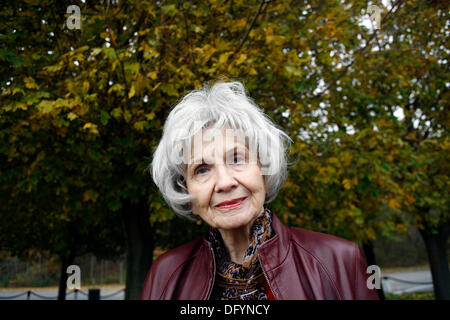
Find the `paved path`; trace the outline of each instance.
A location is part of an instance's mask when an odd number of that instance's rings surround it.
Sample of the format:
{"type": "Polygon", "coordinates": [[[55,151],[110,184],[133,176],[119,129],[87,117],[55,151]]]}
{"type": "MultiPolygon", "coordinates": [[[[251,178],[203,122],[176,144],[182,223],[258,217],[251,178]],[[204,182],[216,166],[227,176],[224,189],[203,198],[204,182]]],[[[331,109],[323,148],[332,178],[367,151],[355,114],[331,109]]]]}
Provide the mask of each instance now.
{"type": "Polygon", "coordinates": [[[384,273],[382,270],[382,277],[388,276],[388,279],[383,279],[383,288],[385,292],[389,292],[397,294],[401,293],[410,292],[415,292],[432,291],[433,289],[431,272],[428,268],[423,270],[406,271],[392,272],[388,272],[384,273]],[[407,282],[398,281],[400,280],[406,281],[407,282]]]}

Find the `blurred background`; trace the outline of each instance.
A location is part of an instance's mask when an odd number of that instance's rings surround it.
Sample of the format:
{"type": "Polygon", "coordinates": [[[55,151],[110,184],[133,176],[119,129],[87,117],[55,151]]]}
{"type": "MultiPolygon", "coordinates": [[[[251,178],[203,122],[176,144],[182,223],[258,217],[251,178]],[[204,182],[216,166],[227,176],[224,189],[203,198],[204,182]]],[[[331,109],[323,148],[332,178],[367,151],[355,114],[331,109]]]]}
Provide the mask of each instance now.
{"type": "Polygon", "coordinates": [[[78,265],[81,270],[81,290],[109,286],[122,291],[120,299],[138,299],[146,274],[154,258],[169,249],[202,235],[208,227],[175,217],[152,182],[148,168],[169,111],[185,94],[211,80],[237,80],[243,82],[250,96],[294,141],[290,150],[289,178],[271,207],[285,224],[331,234],[357,242],[363,248],[368,265],[379,265],[384,278],[380,298],[397,299],[450,299],[449,244],[449,104],[450,97],[449,46],[450,23],[448,2],[427,0],[348,1],[344,0],[286,1],[265,0],[157,1],[98,1],[6,0],[0,6],[0,300],[36,287],[54,289],[53,298],[66,299],[67,266],[78,265]]]}

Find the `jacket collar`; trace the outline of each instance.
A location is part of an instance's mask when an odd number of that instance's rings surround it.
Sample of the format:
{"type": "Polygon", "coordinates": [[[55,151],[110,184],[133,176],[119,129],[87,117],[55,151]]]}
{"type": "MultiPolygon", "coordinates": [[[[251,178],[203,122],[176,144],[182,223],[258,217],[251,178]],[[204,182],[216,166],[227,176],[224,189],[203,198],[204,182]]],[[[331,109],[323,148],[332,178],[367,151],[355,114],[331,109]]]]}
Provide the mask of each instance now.
{"type": "MultiPolygon", "coordinates": [[[[276,299],[281,299],[282,295],[276,284],[275,273],[271,271],[280,266],[287,257],[290,250],[291,242],[291,233],[289,228],[283,225],[273,210],[272,212],[272,229],[275,235],[270,239],[261,244],[258,248],[258,252],[261,266],[269,284],[269,286],[276,299]]],[[[210,277],[202,277],[201,280],[205,282],[203,287],[208,288],[201,295],[199,291],[199,295],[200,299],[208,299],[213,288],[214,282],[216,264],[214,255],[211,244],[204,236],[203,239],[203,252],[209,257],[208,261],[202,261],[206,264],[201,267],[199,266],[197,270],[205,270],[210,277]]],[[[200,287],[197,279],[196,287],[200,287]]]]}
{"type": "MultiPolygon", "coordinates": [[[[284,261],[289,251],[291,243],[291,233],[288,227],[282,224],[282,223],[277,216],[274,211],[270,209],[273,215],[272,220],[272,229],[275,235],[271,238],[261,244],[258,248],[258,252],[260,256],[265,272],[275,268],[284,261]]],[[[210,242],[206,239],[206,236],[203,237],[203,242],[210,253],[212,248],[212,247],[210,242]]]]}
{"type": "Polygon", "coordinates": [[[263,243],[259,246],[258,250],[263,268],[265,272],[267,272],[277,267],[285,260],[290,249],[291,241],[291,233],[288,227],[282,224],[282,223],[274,212],[272,211],[273,215],[272,228],[275,234],[275,236],[263,243]]]}

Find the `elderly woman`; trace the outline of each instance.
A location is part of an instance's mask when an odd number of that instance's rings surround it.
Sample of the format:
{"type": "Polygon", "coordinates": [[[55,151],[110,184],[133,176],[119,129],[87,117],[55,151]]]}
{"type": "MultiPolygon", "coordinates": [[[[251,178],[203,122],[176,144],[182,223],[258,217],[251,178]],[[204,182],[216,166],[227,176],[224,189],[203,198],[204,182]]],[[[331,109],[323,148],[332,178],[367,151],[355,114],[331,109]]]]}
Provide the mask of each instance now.
{"type": "Polygon", "coordinates": [[[269,206],[285,181],[287,172],[286,148],[290,141],[289,137],[275,125],[247,95],[241,82],[221,82],[187,94],[171,111],[165,124],[162,138],[154,154],[152,165],[153,178],[169,206],[177,213],[187,217],[201,219],[211,227],[203,237],[171,250],[159,257],[153,264],[146,278],[141,299],[254,300],[279,299],[377,299],[376,290],[369,290],[366,284],[366,265],[361,250],[355,243],[333,236],[283,225],[269,206]]]}

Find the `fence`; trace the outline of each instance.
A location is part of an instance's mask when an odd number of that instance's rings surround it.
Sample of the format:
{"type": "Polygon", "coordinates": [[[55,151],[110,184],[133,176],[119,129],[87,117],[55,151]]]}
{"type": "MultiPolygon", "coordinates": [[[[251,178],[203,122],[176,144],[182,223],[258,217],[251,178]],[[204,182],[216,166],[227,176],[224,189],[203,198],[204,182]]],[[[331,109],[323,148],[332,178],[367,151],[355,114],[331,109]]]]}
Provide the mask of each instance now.
{"type": "MultiPolygon", "coordinates": [[[[433,282],[422,282],[405,280],[390,276],[382,276],[382,280],[383,286],[384,291],[395,294],[399,294],[408,292],[433,291],[433,282]],[[414,286],[398,290],[392,290],[391,281],[407,284],[414,285],[414,286]]],[[[125,291],[125,288],[109,294],[101,296],[100,289],[89,289],[87,293],[81,290],[74,289],[66,293],[66,298],[73,294],[74,296],[74,300],[79,300],[78,297],[79,294],[86,296],[90,300],[103,300],[108,299],[121,293],[125,291]]],[[[31,300],[31,296],[33,295],[40,299],[51,300],[56,300],[57,296],[52,297],[44,296],[35,292],[29,290],[21,293],[9,296],[0,296],[0,300],[18,299],[18,298],[26,295],[26,300],[31,300]]]]}
{"type": "MultiPolygon", "coordinates": [[[[384,291],[388,293],[398,294],[410,292],[414,292],[433,291],[433,282],[424,282],[405,280],[390,276],[381,276],[384,291]],[[391,285],[392,281],[410,285],[414,285],[405,288],[394,290],[391,285]]],[[[126,290],[124,289],[119,290],[110,294],[105,295],[101,296],[100,289],[89,289],[87,293],[84,291],[75,289],[70,291],[66,293],[66,298],[71,296],[73,293],[74,297],[73,301],[74,300],[79,300],[78,297],[79,294],[84,296],[88,298],[88,300],[101,300],[108,299],[117,295],[126,290]]],[[[38,298],[48,300],[56,300],[57,296],[52,297],[44,296],[35,292],[28,290],[14,295],[8,296],[4,296],[0,295],[0,300],[18,299],[23,296],[26,296],[26,300],[30,300],[33,295],[38,298]]]]}
{"type": "MultiPolygon", "coordinates": [[[[9,251],[4,248],[0,248],[0,287],[35,287],[58,286],[60,277],[61,267],[59,259],[46,253],[35,253],[30,260],[21,260],[18,258],[10,255],[9,251]]],[[[81,257],[77,257],[72,264],[79,266],[82,273],[83,286],[99,286],[111,284],[125,285],[126,269],[125,255],[114,260],[100,259],[92,255],[88,255],[81,257]]]]}
{"type": "MultiPolygon", "coordinates": [[[[74,289],[66,293],[66,298],[73,294],[74,296],[74,300],[78,300],[78,294],[86,296],[90,300],[103,300],[108,299],[121,293],[125,291],[125,289],[122,289],[115,292],[114,293],[101,296],[100,293],[100,289],[90,289],[87,293],[81,290],[74,289]]],[[[29,290],[21,293],[9,296],[0,296],[0,300],[10,300],[14,299],[23,300],[18,298],[26,295],[26,300],[31,300],[31,296],[33,295],[41,299],[48,300],[56,300],[57,296],[52,297],[44,296],[35,292],[29,290]]]]}

